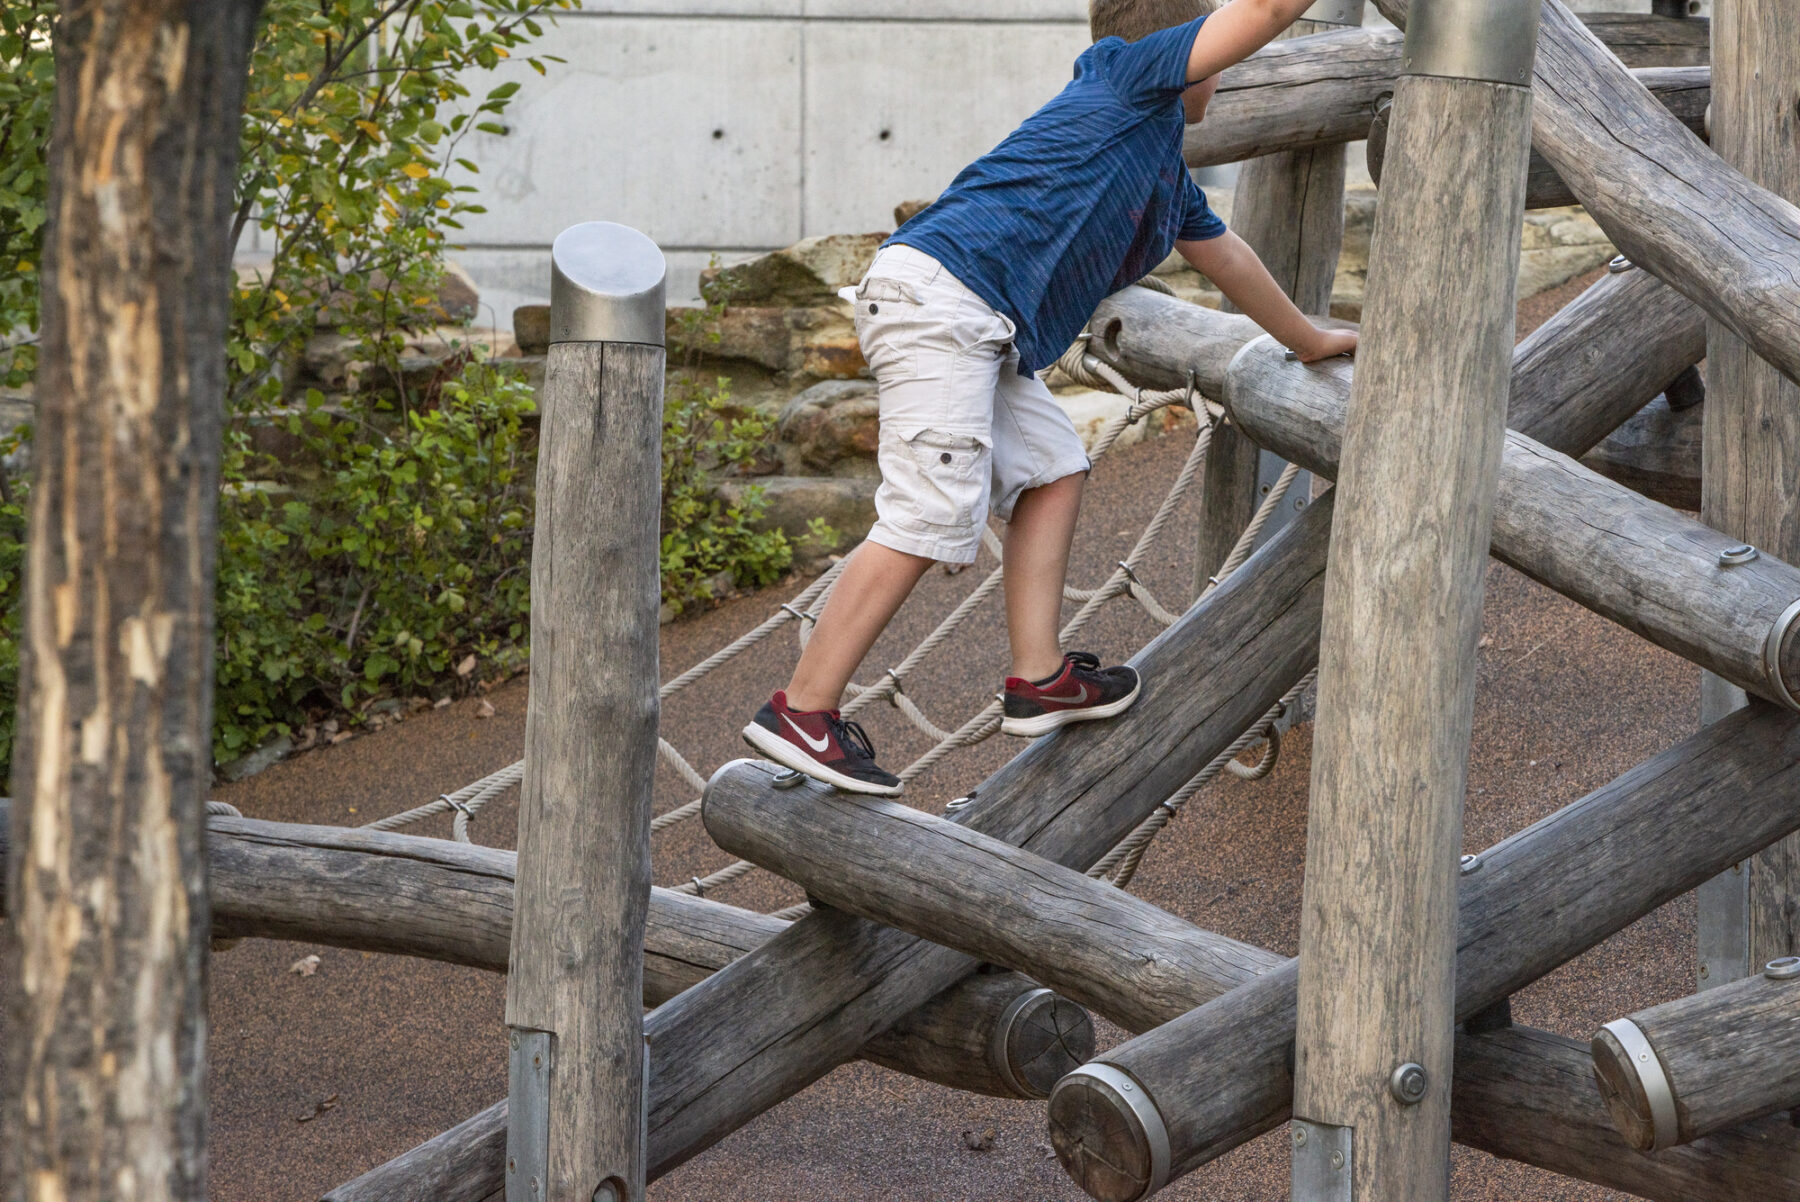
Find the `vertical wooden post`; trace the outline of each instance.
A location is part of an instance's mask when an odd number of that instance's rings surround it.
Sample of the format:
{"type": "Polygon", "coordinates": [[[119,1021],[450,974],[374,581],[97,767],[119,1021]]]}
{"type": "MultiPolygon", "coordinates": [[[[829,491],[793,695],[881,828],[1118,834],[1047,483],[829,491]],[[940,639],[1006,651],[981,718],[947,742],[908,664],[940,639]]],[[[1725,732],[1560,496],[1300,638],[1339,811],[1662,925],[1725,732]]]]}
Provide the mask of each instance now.
{"type": "Polygon", "coordinates": [[[1456,880],[1482,590],[1504,428],[1531,116],[1531,77],[1540,0],[1415,0],[1395,95],[1384,190],[1371,254],[1369,302],[1345,435],[1322,630],[1319,703],[1302,916],[1293,1156],[1295,1202],[1427,1202],[1447,1196],[1456,937],[1456,880]]]}
{"type": "MultiPolygon", "coordinates": [[[[1232,228],[1258,255],[1303,314],[1328,315],[1344,229],[1345,146],[1329,145],[1256,157],[1241,165],[1234,196],[1232,228]]],[[[1233,425],[1218,430],[1202,467],[1200,528],[1196,545],[1195,586],[1198,594],[1217,573],[1262,499],[1264,487],[1271,485],[1285,465],[1277,456],[1261,451],[1233,425]]],[[[1283,36],[1297,37],[1363,23],[1364,0],[1320,0],[1283,36]]],[[[1310,500],[1311,477],[1308,472],[1295,481],[1286,504],[1263,531],[1269,539],[1310,500]]],[[[1238,311],[1227,301],[1225,311],[1238,311]]]]}
{"type": "MultiPolygon", "coordinates": [[[[1708,321],[1707,398],[1703,421],[1702,518],[1710,525],[1791,563],[1800,555],[1800,388],[1755,354],[1741,338],[1716,321],[1708,321]]],[[[1800,202],[1800,38],[1795,37],[1793,0],[1716,0],[1713,22],[1712,146],[1725,160],[1752,181],[1791,201],[1800,202]]],[[[1800,948],[1800,837],[1791,837],[1703,886],[1699,892],[1699,985],[1703,989],[1727,983],[1800,948]]],[[[1710,677],[1702,687],[1702,722],[1713,722],[1744,703],[1744,693],[1710,677]]]]}
{"type": "Polygon", "coordinates": [[[205,791],[210,779],[214,567],[230,279],[227,235],[236,181],[241,106],[258,4],[233,0],[97,0],[65,7],[55,27],[56,98],[43,263],[42,332],[23,638],[7,935],[16,971],[0,982],[11,1046],[0,1057],[0,1196],[19,1202],[202,1199],[205,1195],[205,962],[209,930],[203,840],[205,791]]]}
{"type": "Polygon", "coordinates": [[[514,917],[506,1012],[510,1052],[507,1202],[642,1202],[645,1185],[644,1085],[646,1066],[641,1014],[643,947],[650,886],[649,825],[658,718],[658,662],[660,442],[664,367],[665,260],[651,240],[624,226],[598,222],[571,227],[554,242],[550,349],[543,393],[532,582],[532,649],[514,917]]]}

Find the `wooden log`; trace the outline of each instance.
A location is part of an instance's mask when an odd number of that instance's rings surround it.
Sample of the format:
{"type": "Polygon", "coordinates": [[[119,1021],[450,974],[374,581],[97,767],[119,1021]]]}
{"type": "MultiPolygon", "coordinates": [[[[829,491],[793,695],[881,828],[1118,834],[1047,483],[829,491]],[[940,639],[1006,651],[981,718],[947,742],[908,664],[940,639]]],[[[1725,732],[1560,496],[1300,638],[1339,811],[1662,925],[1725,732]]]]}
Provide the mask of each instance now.
{"type": "MultiPolygon", "coordinates": [[[[1330,1173],[1324,1128],[1348,1128],[1350,1188],[1358,1199],[1421,1202],[1448,1197],[1453,1032],[1456,881],[1487,552],[1505,430],[1531,105],[1529,88],[1483,79],[1404,74],[1395,89],[1390,180],[1370,255],[1369,296],[1343,450],[1322,634],[1301,926],[1295,1116],[1318,1137],[1292,1146],[1296,1202],[1312,1202],[1306,1182],[1314,1165],[1330,1173]]],[[[1497,11],[1528,32],[1537,14],[1532,0],[1516,0],[1497,11]]]]}
{"type": "Polygon", "coordinates": [[[530,686],[519,816],[519,864],[506,1005],[510,1049],[507,1195],[512,1202],[641,1202],[646,1183],[643,1115],[646,1074],[641,1014],[644,933],[650,886],[650,822],[658,720],[658,506],[664,372],[664,257],[648,237],[622,226],[597,221],[565,230],[552,249],[551,332],[540,439],[532,581],[530,686]]]}
{"type": "MultiPolygon", "coordinates": [[[[1229,163],[1273,153],[1354,142],[1365,138],[1378,100],[1392,91],[1401,67],[1402,34],[1395,30],[1349,29],[1273,43],[1225,73],[1203,124],[1188,129],[1183,153],[1192,168],[1229,163]]],[[[1703,20],[1674,20],[1635,13],[1583,14],[1587,26],[1631,69],[1703,67],[1709,62],[1708,23],[1703,20]]]]}
{"type": "MultiPolygon", "coordinates": [[[[1769,641],[1790,603],[1800,595],[1800,571],[1766,553],[1747,563],[1730,564],[1720,557],[1740,542],[1592,472],[1520,434],[1509,431],[1502,461],[1491,548],[1497,557],[1609,619],[1752,692],[1774,699],[1781,695],[1774,674],[1789,686],[1800,685],[1800,641],[1784,633],[1773,672],[1768,663],[1769,641]]],[[[1349,364],[1309,368],[1283,361],[1280,349],[1267,340],[1249,345],[1234,363],[1224,396],[1233,415],[1264,445],[1328,477],[1334,476],[1351,381],[1349,364]]]]}
{"type": "MultiPolygon", "coordinates": [[[[1712,399],[1703,419],[1704,474],[1700,512],[1707,524],[1791,562],[1800,560],[1800,387],[1764,360],[1725,322],[1709,323],[1708,378],[1712,399]]],[[[1794,5],[1776,0],[1725,0],[1714,29],[1720,84],[1713,114],[1716,151],[1749,181],[1790,202],[1800,201],[1800,144],[1796,144],[1797,100],[1800,96],[1800,40],[1794,36],[1794,5]]],[[[1702,888],[1699,897],[1699,945],[1703,990],[1751,973],[1757,965],[1800,949],[1800,840],[1786,842],[1702,888]]],[[[1702,721],[1716,717],[1715,696],[1726,708],[1738,699],[1719,696],[1715,682],[1703,682],[1702,721]]]]}
{"type": "Polygon", "coordinates": [[[53,26],[55,94],[42,244],[41,318],[13,769],[20,791],[18,853],[0,868],[8,877],[10,971],[0,978],[0,1010],[8,1019],[0,1060],[0,1181],[9,1197],[79,1202],[121,1198],[198,1199],[206,1197],[206,956],[209,939],[203,852],[204,792],[211,775],[214,591],[227,329],[232,283],[228,230],[235,204],[241,108],[260,4],[253,0],[101,0],[62,9],[53,26]]]}
{"type": "MultiPolygon", "coordinates": [[[[814,914],[769,945],[767,958],[749,958],[730,969],[733,990],[750,999],[734,1022],[696,989],[653,1015],[648,1026],[676,1045],[713,1049],[705,1061],[690,1057],[669,1066],[683,1078],[663,1083],[663,1069],[652,1063],[652,1093],[665,1089],[671,1125],[666,1132],[654,1115],[652,1175],[689,1157],[855,1054],[853,1049],[931,996],[935,983],[965,974],[973,961],[839,913],[814,914]]],[[[1196,738],[1096,771],[1089,759],[1100,732],[1075,729],[1037,743],[976,791],[1020,805],[1027,797],[1049,814],[1080,797],[1068,819],[1077,829],[1090,811],[1108,814],[1103,846],[1137,823],[1153,804],[1230,742],[1215,742],[1214,727],[1241,732],[1299,679],[1316,648],[1318,609],[1295,615],[1324,572],[1330,501],[1323,498],[1214,594],[1143,652],[1139,660],[1149,680],[1167,672],[1196,684],[1194,694],[1223,700],[1228,712],[1171,703],[1168,723],[1194,729],[1196,738]],[[1266,647],[1283,647],[1288,660],[1262,669],[1266,647]],[[1251,665],[1250,684],[1230,672],[1239,659],[1251,665]]],[[[1132,289],[1107,301],[1097,351],[1113,357],[1147,342],[1168,353],[1143,356],[1147,372],[1174,370],[1178,382],[1191,364],[1206,385],[1221,382],[1232,356],[1260,332],[1254,323],[1132,289]]],[[[1628,365],[1643,353],[1635,311],[1621,309],[1615,323],[1633,336],[1624,340],[1589,339],[1583,387],[1589,407],[1611,402],[1621,422],[1649,398],[1608,391],[1609,376],[1629,377],[1628,365]]],[[[1515,372],[1514,395],[1524,399],[1527,429],[1558,429],[1555,410],[1537,404],[1547,355],[1515,372]]],[[[429,1198],[390,1181],[390,1198],[429,1198]]],[[[497,1160],[485,1163],[497,1183],[502,1169],[497,1160]]],[[[1549,325],[1560,329],[1570,320],[1558,315],[1549,325]]],[[[1591,416],[1573,429],[1592,428],[1591,416]]],[[[717,977],[703,988],[722,989],[717,977]]]]}
{"type": "MultiPolygon", "coordinates": [[[[1800,717],[1758,704],[1700,732],[1586,797],[1482,853],[1477,865],[1460,877],[1456,1014],[1460,1020],[1480,1012],[1718,871],[1800,826],[1800,717]]],[[[1105,1054],[1099,1062],[1125,1074],[1167,1134],[1169,1180],[1279,1124],[1290,1112],[1299,962],[1293,961],[1105,1054]]],[[[1084,1069],[1060,1083],[1050,1102],[1053,1142],[1065,1168],[1097,1198],[1127,1200],[1141,1197],[1154,1169],[1133,1147],[1149,1147],[1140,1110],[1122,1104],[1118,1094],[1091,1087],[1084,1069]]],[[[1607,1166],[1595,1161],[1581,1175],[1599,1176],[1607,1166]]]]}
{"type": "MultiPolygon", "coordinates": [[[[1545,0],[1534,79],[1533,141],[1616,245],[1636,264],[1652,271],[1692,299],[1789,378],[1800,378],[1800,209],[1735,172],[1650,96],[1604,45],[1558,0],[1545,0]]],[[[1408,0],[1374,0],[1381,12],[1398,26],[1406,23],[1408,0]]]]}
{"type": "Polygon", "coordinates": [[[1608,1023],[1591,1040],[1594,1073],[1612,1122],[1629,1145],[1642,1151],[1662,1150],[1800,1105],[1800,963],[1792,957],[1770,962],[1769,970],[1608,1023]]]}
{"type": "Polygon", "coordinates": [[[1702,415],[1699,408],[1673,409],[1666,398],[1658,398],[1580,459],[1583,466],[1656,501],[1682,511],[1698,511],[1701,506],[1702,415]]]}
{"type": "Polygon", "coordinates": [[[1800,1132],[1780,1117],[1761,1120],[1650,1156],[1630,1148],[1610,1123],[1594,1086],[1589,1049],[1577,1041],[1542,1031],[1511,1027],[1478,1035],[1458,1035],[1451,1124],[1455,1141],[1501,1157],[1530,1164],[1658,1202],[1742,1202],[1746,1199],[1792,1202],[1800,1196],[1800,1132]]]}
{"type": "MultiPolygon", "coordinates": [[[[1644,68],[1633,72],[1634,77],[1684,126],[1704,141],[1708,136],[1707,118],[1711,95],[1711,70],[1706,67],[1644,68]]],[[[1533,151],[1527,168],[1526,209],[1572,206],[1580,203],[1579,199],[1543,154],[1533,151]]],[[[1391,108],[1379,101],[1367,133],[1366,162],[1371,176],[1379,187],[1382,178],[1391,108]]]]}
{"type": "Polygon", "coordinates": [[[845,795],[811,782],[779,793],[767,787],[773,766],[745,759],[719,769],[707,786],[702,818],[718,846],[799,884],[828,904],[996,964],[1031,965],[1030,974],[1132,1032],[1154,1027],[1282,963],[1282,957],[1194,926],[1126,892],[967,827],[893,802],[845,795]]]}
{"type": "MultiPolygon", "coordinates": [[[[1241,166],[1235,188],[1233,225],[1236,233],[1255,251],[1277,283],[1305,315],[1328,316],[1344,227],[1345,150],[1335,143],[1256,157],[1241,166]]],[[[1194,591],[1200,595],[1221,569],[1261,502],[1259,482],[1282,469],[1229,423],[1215,430],[1197,481],[1200,520],[1194,560],[1194,591]]],[[[1317,21],[1297,21],[1283,36],[1288,40],[1335,28],[1317,21]]],[[[1285,505],[1264,527],[1264,542],[1290,520],[1296,509],[1285,505]]],[[[1312,481],[1309,477],[1295,480],[1289,494],[1303,505],[1310,501],[1312,481]]],[[[1238,312],[1228,300],[1223,309],[1238,312]]]]}

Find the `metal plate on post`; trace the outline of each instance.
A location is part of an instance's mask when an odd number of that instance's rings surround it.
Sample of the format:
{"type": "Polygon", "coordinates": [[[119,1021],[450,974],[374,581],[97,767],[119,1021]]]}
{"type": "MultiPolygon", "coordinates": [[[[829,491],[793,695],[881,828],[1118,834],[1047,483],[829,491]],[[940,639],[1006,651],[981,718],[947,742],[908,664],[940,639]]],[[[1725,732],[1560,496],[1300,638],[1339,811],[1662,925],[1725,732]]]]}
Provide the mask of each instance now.
{"type": "Polygon", "coordinates": [[[553,1035],[547,1032],[512,1029],[509,1033],[509,1104],[507,1134],[506,1202],[544,1202],[548,1195],[549,1087],[553,1050],[553,1035]]]}
{"type": "MultiPolygon", "coordinates": [[[[1704,991],[1743,978],[1751,972],[1749,938],[1749,864],[1740,863],[1704,883],[1697,890],[1698,912],[1697,931],[1698,969],[1698,991],[1704,991]]],[[[1711,673],[1701,673],[1701,720],[1704,725],[1716,722],[1748,704],[1746,691],[1711,673]]]]}
{"type": "Polygon", "coordinates": [[[667,260],[654,242],[636,229],[608,222],[589,222],[570,227],[557,237],[552,247],[551,343],[618,342],[663,346],[665,342],[667,260]]]}
{"type": "Polygon", "coordinates": [[[1411,7],[1404,45],[1402,74],[1436,76],[1530,86],[1543,0],[1420,0],[1411,7]]]}
{"type": "Polygon", "coordinates": [[[1325,24],[1360,27],[1364,19],[1365,0],[1317,0],[1299,19],[1325,24]]]}
{"type": "Polygon", "coordinates": [[[1289,1125],[1292,1145],[1292,1202],[1354,1202],[1353,1157],[1353,1128],[1313,1122],[1295,1117],[1289,1125]]]}

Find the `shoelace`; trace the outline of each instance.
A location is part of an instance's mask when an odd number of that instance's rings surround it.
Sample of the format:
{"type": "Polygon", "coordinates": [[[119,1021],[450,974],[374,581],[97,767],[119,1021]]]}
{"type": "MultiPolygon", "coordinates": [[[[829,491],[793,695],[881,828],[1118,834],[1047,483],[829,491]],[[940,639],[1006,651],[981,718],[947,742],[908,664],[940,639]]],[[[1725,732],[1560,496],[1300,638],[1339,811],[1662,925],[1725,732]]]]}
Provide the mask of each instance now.
{"type": "Polygon", "coordinates": [[[1089,653],[1076,651],[1067,653],[1065,658],[1073,667],[1092,672],[1097,672],[1102,664],[1098,656],[1089,653]]]}
{"type": "Polygon", "coordinates": [[[860,751],[863,756],[872,761],[875,757],[871,742],[865,730],[855,720],[845,720],[834,715],[827,715],[827,723],[842,746],[860,751]]]}

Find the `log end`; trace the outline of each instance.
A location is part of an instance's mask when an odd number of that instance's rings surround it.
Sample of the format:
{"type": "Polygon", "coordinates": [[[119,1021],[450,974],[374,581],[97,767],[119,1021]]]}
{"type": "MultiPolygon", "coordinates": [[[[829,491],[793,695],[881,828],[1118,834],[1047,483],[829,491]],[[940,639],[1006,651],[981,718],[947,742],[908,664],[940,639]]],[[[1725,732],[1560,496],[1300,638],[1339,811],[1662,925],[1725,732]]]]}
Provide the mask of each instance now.
{"type": "MultiPolygon", "coordinates": [[[[1603,1028],[1592,1038],[1592,1050],[1595,1079],[1610,1120],[1628,1144],[1639,1151],[1648,1152],[1657,1146],[1657,1130],[1649,1095],[1640,1065],[1611,1029],[1603,1028]]],[[[1655,1075],[1661,1079],[1661,1066],[1649,1052],[1655,1075]]]]}
{"type": "Polygon", "coordinates": [[[1056,1085],[1049,1102],[1049,1124],[1053,1148],[1066,1172],[1088,1195],[1103,1202],[1136,1202],[1151,1195],[1166,1182],[1169,1169],[1169,1146],[1166,1128],[1156,1107],[1139,1083],[1111,1065],[1095,1063],[1074,1071],[1056,1085]]]}
{"type": "Polygon", "coordinates": [[[995,1060],[1022,1098],[1047,1099],[1058,1082],[1094,1056],[1097,1046],[1092,1018],[1086,1008],[1045,988],[1025,993],[1009,1007],[995,1033],[995,1060]]]}

